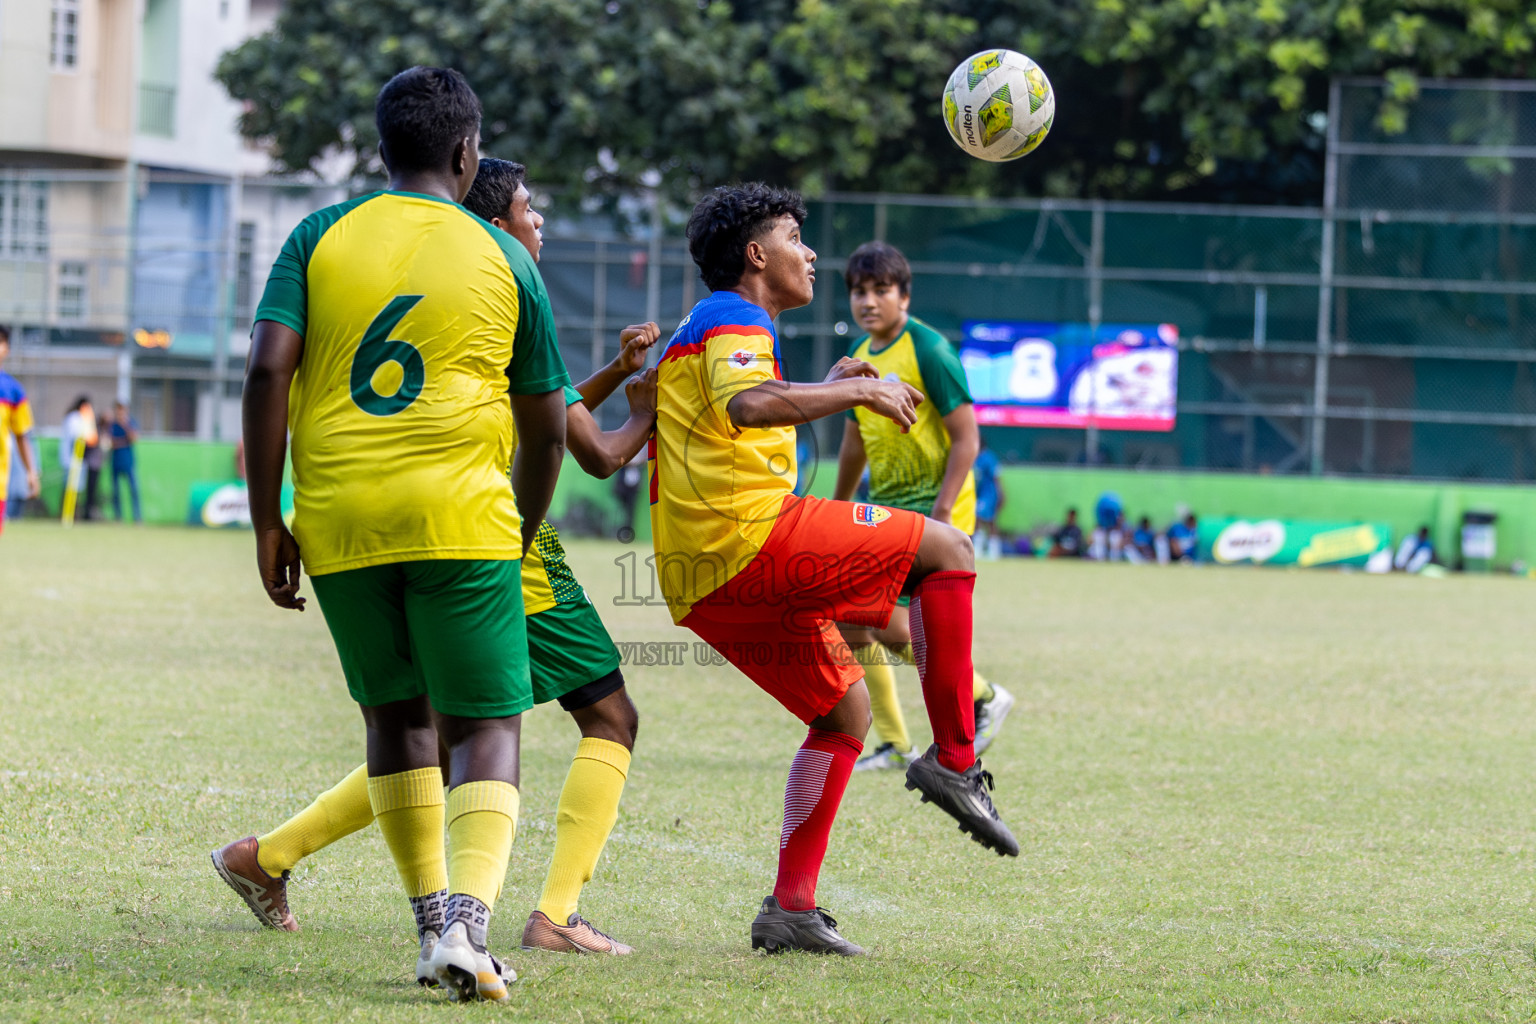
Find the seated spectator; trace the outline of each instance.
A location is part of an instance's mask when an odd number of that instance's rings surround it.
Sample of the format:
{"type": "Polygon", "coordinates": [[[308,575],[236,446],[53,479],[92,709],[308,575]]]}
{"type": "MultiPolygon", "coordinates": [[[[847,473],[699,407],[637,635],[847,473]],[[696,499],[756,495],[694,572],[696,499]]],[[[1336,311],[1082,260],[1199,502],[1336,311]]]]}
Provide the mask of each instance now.
{"type": "Polygon", "coordinates": [[[1428,526],[1424,526],[1415,534],[1406,535],[1399,546],[1393,561],[1393,569],[1410,573],[1420,573],[1434,558],[1434,548],[1430,539],[1428,526]]]}
{"type": "Polygon", "coordinates": [[[1077,522],[1078,513],[1076,508],[1068,508],[1065,522],[1052,536],[1052,544],[1048,557],[1056,558],[1063,557],[1083,557],[1082,532],[1077,522]]]}
{"type": "Polygon", "coordinates": [[[1143,516],[1131,536],[1130,543],[1125,549],[1126,560],[1139,564],[1151,563],[1158,560],[1155,540],[1156,536],[1149,517],[1143,516]]]}
{"type": "Polygon", "coordinates": [[[1196,516],[1189,512],[1181,522],[1176,522],[1168,528],[1167,535],[1171,557],[1173,561],[1194,562],[1199,560],[1198,526],[1196,516]]]}
{"type": "Polygon", "coordinates": [[[1095,507],[1095,526],[1088,552],[1088,558],[1100,561],[1115,561],[1122,557],[1125,536],[1123,503],[1115,492],[1105,492],[1098,500],[1095,507]]]}

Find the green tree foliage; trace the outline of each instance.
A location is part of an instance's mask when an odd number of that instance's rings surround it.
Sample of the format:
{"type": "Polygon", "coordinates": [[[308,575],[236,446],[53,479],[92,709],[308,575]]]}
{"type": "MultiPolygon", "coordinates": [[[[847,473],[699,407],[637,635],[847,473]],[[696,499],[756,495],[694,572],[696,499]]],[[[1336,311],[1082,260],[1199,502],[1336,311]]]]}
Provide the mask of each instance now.
{"type": "Polygon", "coordinates": [[[1419,76],[1526,76],[1532,71],[1536,8],[1522,0],[963,0],[435,0],[308,0],[287,5],[274,30],[225,55],[217,73],[232,95],[247,103],[240,129],[269,143],[284,167],[307,168],[329,151],[354,152],[366,165],[376,144],[371,103],[382,81],[415,63],[449,64],[464,70],[485,102],[485,149],[525,161],[540,182],[603,191],[654,182],[680,196],[725,179],[760,177],[797,184],[811,192],[829,188],[1146,197],[1172,194],[1286,201],[1316,200],[1328,79],[1337,73],[1387,76],[1379,122],[1390,133],[1407,123],[1419,76]],[[939,118],[939,93],[951,67],[988,45],[1020,48],[1044,65],[1057,91],[1058,117],[1045,147],[1019,163],[996,166],[969,159],[951,144],[939,118]]]}

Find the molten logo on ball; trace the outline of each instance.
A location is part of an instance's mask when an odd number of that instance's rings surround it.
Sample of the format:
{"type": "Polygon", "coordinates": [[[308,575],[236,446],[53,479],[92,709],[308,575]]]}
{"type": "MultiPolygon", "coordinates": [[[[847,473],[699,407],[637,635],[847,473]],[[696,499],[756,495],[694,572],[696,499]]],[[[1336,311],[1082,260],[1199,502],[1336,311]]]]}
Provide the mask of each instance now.
{"type": "Polygon", "coordinates": [[[956,67],[943,90],[942,107],[946,127],[956,144],[969,154],[993,163],[1015,160],[1034,150],[1044,139],[1054,121],[1055,95],[1043,70],[1031,58],[1010,50],[998,49],[976,53],[956,67]]]}

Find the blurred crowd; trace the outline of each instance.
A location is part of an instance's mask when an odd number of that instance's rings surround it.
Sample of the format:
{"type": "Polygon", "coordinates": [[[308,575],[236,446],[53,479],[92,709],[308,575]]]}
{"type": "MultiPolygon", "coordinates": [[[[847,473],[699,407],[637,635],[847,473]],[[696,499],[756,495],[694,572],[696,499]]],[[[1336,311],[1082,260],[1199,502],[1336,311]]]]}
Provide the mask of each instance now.
{"type": "MultiPolygon", "coordinates": [[[[1090,532],[1085,535],[1077,508],[1067,508],[1063,523],[1049,535],[1043,554],[1053,558],[1083,558],[1096,561],[1124,561],[1136,564],[1169,564],[1175,562],[1198,562],[1201,558],[1196,514],[1187,512],[1162,529],[1155,528],[1149,516],[1141,516],[1134,527],[1130,526],[1121,499],[1114,492],[1107,492],[1098,499],[1090,532]]],[[[1032,550],[1023,554],[1042,554],[1027,537],[1020,542],[1030,542],[1032,550]]]]}

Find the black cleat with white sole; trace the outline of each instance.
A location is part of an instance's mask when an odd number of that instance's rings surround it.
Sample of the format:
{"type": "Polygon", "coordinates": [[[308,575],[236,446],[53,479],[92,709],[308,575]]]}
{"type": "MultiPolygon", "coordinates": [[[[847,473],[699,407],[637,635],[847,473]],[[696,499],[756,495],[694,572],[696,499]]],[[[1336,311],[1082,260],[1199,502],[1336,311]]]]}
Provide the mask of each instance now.
{"type": "Polygon", "coordinates": [[[772,895],[764,899],[761,909],[751,927],[752,948],[772,953],[796,950],[814,953],[847,956],[863,955],[865,951],[857,945],[843,938],[837,930],[835,920],[820,908],[797,912],[783,909],[772,895]]]}
{"type": "Polygon", "coordinates": [[[1003,856],[1019,856],[1019,845],[1009,829],[1001,820],[988,792],[994,786],[991,774],[983,770],[979,759],[965,771],[958,773],[941,765],[937,760],[938,746],[934,743],[923,755],[908,766],[906,774],[906,789],[920,792],[923,803],[932,802],[956,819],[960,830],[967,833],[977,842],[1003,856]]]}

